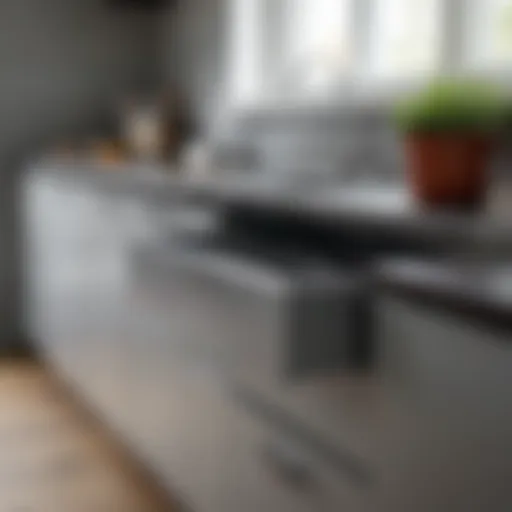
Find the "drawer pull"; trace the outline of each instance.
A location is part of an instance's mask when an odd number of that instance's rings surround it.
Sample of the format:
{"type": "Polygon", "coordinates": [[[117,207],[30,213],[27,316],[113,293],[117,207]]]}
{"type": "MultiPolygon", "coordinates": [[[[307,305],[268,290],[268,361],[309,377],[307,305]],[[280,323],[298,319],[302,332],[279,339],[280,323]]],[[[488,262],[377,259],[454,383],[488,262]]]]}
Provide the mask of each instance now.
{"type": "Polygon", "coordinates": [[[307,446],[329,465],[352,480],[354,484],[363,487],[374,486],[376,476],[366,464],[347,450],[345,451],[325,440],[315,432],[282,409],[251,390],[242,386],[236,386],[232,391],[234,400],[248,411],[259,418],[277,426],[284,434],[292,439],[299,445],[307,446]]]}
{"type": "Polygon", "coordinates": [[[272,442],[265,446],[263,451],[265,459],[273,473],[279,477],[286,485],[300,489],[308,489],[314,486],[316,480],[313,470],[304,457],[293,447],[284,443],[272,442]]]}

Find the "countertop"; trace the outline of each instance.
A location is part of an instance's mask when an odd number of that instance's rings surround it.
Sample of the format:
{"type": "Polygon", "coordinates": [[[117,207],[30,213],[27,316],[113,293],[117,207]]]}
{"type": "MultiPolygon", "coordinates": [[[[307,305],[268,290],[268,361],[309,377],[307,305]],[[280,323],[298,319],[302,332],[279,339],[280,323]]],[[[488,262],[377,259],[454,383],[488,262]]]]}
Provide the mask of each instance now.
{"type": "Polygon", "coordinates": [[[43,175],[61,180],[69,179],[76,183],[87,183],[121,191],[147,195],[148,199],[168,201],[177,200],[197,201],[254,211],[337,227],[347,227],[374,232],[385,232],[390,234],[459,244],[462,249],[466,244],[484,251],[512,249],[512,183],[496,183],[491,191],[487,207],[478,213],[426,210],[415,204],[406,188],[399,184],[386,185],[373,183],[345,184],[312,179],[292,180],[258,173],[236,172],[222,173],[215,178],[198,180],[184,177],[163,167],[149,166],[145,168],[136,165],[119,168],[90,163],[74,163],[46,159],[37,162],[30,167],[30,175],[43,175]]]}
{"type": "Polygon", "coordinates": [[[461,316],[470,321],[484,323],[488,326],[512,333],[512,262],[441,262],[435,262],[408,260],[394,260],[380,264],[374,274],[378,285],[383,289],[417,301],[425,305],[441,308],[446,312],[451,312],[461,316]]]}

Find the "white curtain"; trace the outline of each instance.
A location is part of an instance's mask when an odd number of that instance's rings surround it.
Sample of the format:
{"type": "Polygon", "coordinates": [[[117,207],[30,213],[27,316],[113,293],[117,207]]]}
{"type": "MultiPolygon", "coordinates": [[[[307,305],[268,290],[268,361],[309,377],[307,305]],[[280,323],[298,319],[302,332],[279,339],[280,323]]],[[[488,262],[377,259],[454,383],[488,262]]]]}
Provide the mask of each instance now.
{"type": "Polygon", "coordinates": [[[469,0],[471,8],[469,11],[470,15],[466,38],[467,58],[470,68],[483,69],[487,68],[501,70],[512,67],[512,0],[469,0]]]}
{"type": "Polygon", "coordinates": [[[314,90],[327,87],[341,76],[348,73],[352,63],[353,52],[351,26],[351,12],[352,0],[286,0],[286,35],[285,62],[289,71],[294,73],[298,86],[314,90]]]}
{"type": "Polygon", "coordinates": [[[374,8],[371,20],[369,70],[371,74],[388,78],[413,76],[432,73],[438,70],[440,65],[442,48],[443,6],[444,0],[374,0],[374,8]]]}
{"type": "Polygon", "coordinates": [[[231,64],[231,101],[236,104],[254,101],[261,91],[262,49],[262,39],[264,35],[265,26],[263,16],[263,0],[229,0],[229,21],[228,25],[231,29],[229,51],[231,64]]]}

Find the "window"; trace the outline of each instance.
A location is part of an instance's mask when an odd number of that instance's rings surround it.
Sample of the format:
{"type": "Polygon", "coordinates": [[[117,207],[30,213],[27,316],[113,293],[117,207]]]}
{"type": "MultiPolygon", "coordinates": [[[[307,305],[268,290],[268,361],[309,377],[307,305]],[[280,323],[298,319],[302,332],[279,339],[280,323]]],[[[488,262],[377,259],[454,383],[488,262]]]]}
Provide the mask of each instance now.
{"type": "Polygon", "coordinates": [[[387,78],[408,77],[435,73],[440,68],[441,62],[442,39],[441,34],[443,0],[373,0],[373,11],[370,17],[370,47],[369,68],[370,74],[387,78]]]}
{"type": "Polygon", "coordinates": [[[326,90],[337,79],[344,75],[350,70],[353,54],[350,21],[352,0],[287,0],[285,13],[287,21],[287,49],[285,53],[286,68],[292,73],[294,82],[310,92],[326,90]]]}
{"type": "Polygon", "coordinates": [[[332,93],[338,94],[381,85],[383,81],[408,83],[411,78],[423,79],[443,72],[478,71],[512,71],[512,0],[228,0],[236,5],[234,14],[236,60],[234,65],[237,90],[246,98],[269,94],[277,98],[323,96],[332,93]]]}
{"type": "Polygon", "coordinates": [[[230,42],[230,50],[232,62],[231,93],[231,98],[234,103],[243,103],[252,101],[259,95],[261,87],[262,49],[262,41],[264,26],[264,22],[262,18],[261,0],[234,0],[230,3],[229,18],[230,24],[233,28],[232,38],[230,42]]]}
{"type": "Polygon", "coordinates": [[[467,45],[470,67],[478,69],[501,69],[512,65],[512,0],[473,0],[472,10],[467,33],[467,45]]]}

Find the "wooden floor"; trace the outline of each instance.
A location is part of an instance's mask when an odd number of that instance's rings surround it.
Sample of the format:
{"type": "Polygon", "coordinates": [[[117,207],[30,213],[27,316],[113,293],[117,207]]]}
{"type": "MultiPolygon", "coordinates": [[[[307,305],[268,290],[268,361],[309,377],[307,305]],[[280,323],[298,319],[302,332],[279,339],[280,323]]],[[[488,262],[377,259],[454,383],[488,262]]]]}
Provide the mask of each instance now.
{"type": "Polygon", "coordinates": [[[102,433],[86,422],[73,406],[64,399],[43,369],[35,364],[15,362],[0,362],[0,512],[158,512],[170,510],[150,492],[151,486],[137,476],[122,459],[117,451],[102,433]]]}

